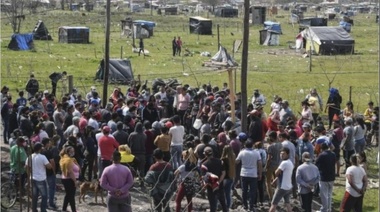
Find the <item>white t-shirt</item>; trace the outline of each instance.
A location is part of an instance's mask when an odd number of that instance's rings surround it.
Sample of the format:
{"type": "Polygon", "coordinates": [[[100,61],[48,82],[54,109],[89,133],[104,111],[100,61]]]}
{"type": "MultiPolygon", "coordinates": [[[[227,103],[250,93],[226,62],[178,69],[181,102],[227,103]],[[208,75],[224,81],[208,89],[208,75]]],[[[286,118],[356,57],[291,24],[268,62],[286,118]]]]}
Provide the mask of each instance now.
{"type": "Polygon", "coordinates": [[[94,128],[94,131],[97,131],[99,128],[99,124],[95,119],[91,118],[88,120],[88,126],[90,126],[94,128]]]}
{"type": "MultiPolygon", "coordinates": [[[[46,165],[50,163],[49,162],[46,157],[45,155],[33,153],[31,157],[32,157],[32,179],[38,181],[42,181],[46,180],[47,177],[46,172],[46,165]]],[[[25,164],[29,167],[28,163],[29,157],[28,157],[25,164]]]]}
{"type": "Polygon", "coordinates": [[[177,126],[174,126],[170,128],[169,133],[172,137],[171,142],[171,146],[178,146],[183,145],[183,138],[185,134],[185,130],[183,126],[181,125],[177,126]]]}
{"type": "Polygon", "coordinates": [[[45,138],[49,138],[49,137],[46,131],[42,130],[40,130],[39,135],[38,135],[40,139],[40,141],[43,141],[41,140],[45,138]]]}
{"type": "Polygon", "coordinates": [[[240,151],[236,159],[236,160],[240,160],[242,165],[240,175],[244,177],[250,177],[257,178],[258,176],[258,171],[257,162],[262,160],[259,152],[252,149],[244,149],[240,151]]]}
{"type": "Polygon", "coordinates": [[[295,157],[296,153],[295,146],[294,144],[287,140],[285,140],[281,143],[283,147],[284,148],[288,148],[289,150],[289,159],[293,164],[294,166],[295,162],[295,157]]]}
{"type": "Polygon", "coordinates": [[[291,181],[293,169],[294,167],[293,163],[288,159],[282,161],[279,166],[278,169],[282,170],[282,174],[278,177],[279,187],[281,189],[288,190],[292,189],[292,181],[291,181]]]}
{"type": "MultiPolygon", "coordinates": [[[[351,175],[353,180],[353,184],[358,188],[361,189],[363,186],[363,178],[366,174],[364,169],[362,167],[356,166],[350,166],[346,171],[346,176],[349,175],[351,175]]],[[[362,195],[353,189],[346,178],[346,182],[345,184],[346,190],[351,196],[355,197],[359,197],[362,195]]]]}

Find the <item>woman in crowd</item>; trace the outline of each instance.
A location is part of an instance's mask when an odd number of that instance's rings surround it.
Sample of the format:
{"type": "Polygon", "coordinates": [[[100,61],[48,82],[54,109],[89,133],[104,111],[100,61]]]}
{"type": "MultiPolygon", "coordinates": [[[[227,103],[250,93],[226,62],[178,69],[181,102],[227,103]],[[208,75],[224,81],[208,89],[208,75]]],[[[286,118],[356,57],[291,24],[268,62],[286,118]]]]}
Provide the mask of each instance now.
{"type": "Polygon", "coordinates": [[[354,133],[355,149],[355,153],[358,154],[363,151],[366,143],[365,135],[366,137],[367,128],[364,121],[363,117],[357,117],[356,120],[356,124],[354,127],[354,133]]]}
{"type": "Polygon", "coordinates": [[[84,159],[82,169],[81,171],[82,179],[86,179],[90,182],[92,180],[93,168],[97,157],[97,153],[98,145],[95,139],[94,140],[95,135],[94,134],[93,129],[91,126],[87,126],[85,130],[84,138],[84,142],[86,146],[86,150],[84,152],[84,159]],[[85,174],[88,167],[88,178],[85,178],[85,174]]]}
{"type": "Polygon", "coordinates": [[[154,141],[154,145],[156,145],[163,153],[164,154],[163,159],[164,161],[169,162],[171,158],[170,152],[170,148],[171,140],[170,136],[168,133],[169,129],[165,126],[161,128],[161,135],[157,136],[155,140],[154,141]]]}
{"type": "Polygon", "coordinates": [[[130,168],[131,171],[133,176],[135,177],[137,176],[137,172],[136,171],[138,167],[138,160],[131,152],[131,151],[130,147],[126,144],[124,145],[120,145],[118,149],[121,155],[121,159],[120,163],[130,168]]]}
{"type": "Polygon", "coordinates": [[[192,148],[182,152],[183,159],[185,163],[179,166],[179,168],[174,172],[175,176],[180,178],[180,182],[175,201],[176,203],[176,212],[186,211],[186,207],[188,212],[192,212],[192,199],[198,191],[196,185],[199,180],[199,170],[197,166],[197,159],[192,148]],[[181,210],[181,202],[185,195],[187,200],[187,204],[184,210],[181,210]]]}
{"type": "Polygon", "coordinates": [[[230,145],[225,145],[222,151],[221,159],[225,168],[226,173],[225,177],[223,181],[224,187],[224,191],[226,199],[226,203],[228,208],[231,208],[232,205],[231,194],[233,183],[235,176],[235,163],[236,157],[230,145]]]}
{"type": "Polygon", "coordinates": [[[75,151],[73,147],[71,146],[67,146],[61,151],[60,156],[61,156],[60,165],[62,173],[62,183],[64,187],[65,193],[64,201],[63,202],[62,211],[66,211],[68,204],[70,204],[71,210],[72,212],[76,212],[75,198],[76,190],[77,186],[79,182],[77,179],[79,178],[80,171],[80,167],[74,157],[75,155],[75,151]]]}
{"type": "Polygon", "coordinates": [[[313,123],[313,120],[312,111],[309,104],[307,100],[305,100],[301,103],[302,109],[301,113],[301,117],[299,125],[301,128],[303,124],[306,123],[313,123]]]}
{"type": "Polygon", "coordinates": [[[343,110],[343,116],[344,120],[346,118],[352,118],[356,117],[354,115],[354,106],[352,102],[350,101],[349,100],[346,104],[346,106],[343,110]]]}

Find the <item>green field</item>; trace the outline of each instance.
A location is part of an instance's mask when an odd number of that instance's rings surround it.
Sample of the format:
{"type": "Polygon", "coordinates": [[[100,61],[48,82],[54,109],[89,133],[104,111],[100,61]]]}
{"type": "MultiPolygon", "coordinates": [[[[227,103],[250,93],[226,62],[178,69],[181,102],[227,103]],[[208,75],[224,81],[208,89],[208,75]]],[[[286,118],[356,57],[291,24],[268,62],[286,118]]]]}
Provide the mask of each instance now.
{"type": "MultiPolygon", "coordinates": [[[[302,58],[301,54],[289,49],[287,41],[294,41],[298,31],[298,25],[293,26],[288,23],[289,12],[279,10],[279,16],[267,17],[267,20],[277,21],[281,23],[283,34],[280,39],[280,46],[259,46],[259,31],[263,26],[250,26],[248,86],[249,98],[252,94],[254,88],[259,88],[267,98],[267,102],[272,101],[272,96],[276,94],[289,101],[292,108],[296,111],[300,110],[299,102],[303,99],[311,87],[316,87],[324,100],[327,100],[329,80],[335,77],[332,86],[340,89],[344,103],[349,99],[349,87],[352,86],[352,99],[356,111],[363,113],[369,100],[373,100],[378,105],[379,90],[378,85],[379,55],[378,26],[375,22],[375,14],[360,14],[354,17],[354,24],[351,35],[355,40],[355,51],[354,55],[330,56],[312,56],[311,73],[309,69],[309,58],[302,58]]],[[[74,77],[74,86],[83,94],[87,93],[92,85],[96,85],[101,92],[102,83],[93,81],[100,60],[104,56],[105,20],[104,11],[84,12],[85,16],[80,12],[58,11],[48,11],[35,14],[26,14],[26,20],[22,22],[21,33],[31,32],[37,20],[43,20],[54,40],[49,42],[45,41],[35,41],[35,51],[12,51],[7,49],[12,32],[7,20],[2,13],[1,28],[1,85],[8,85],[11,89],[11,93],[16,97],[16,89],[23,89],[30,73],[34,73],[39,80],[41,89],[46,89],[50,88],[49,74],[54,71],[66,71],[74,77]],[[59,26],[86,26],[90,28],[90,44],[59,44],[57,31],[59,26]]],[[[188,16],[183,15],[175,16],[162,16],[145,13],[131,16],[135,20],[140,19],[158,22],[153,37],[145,40],[145,48],[150,51],[149,57],[143,57],[131,52],[132,44],[132,38],[121,37],[120,21],[127,17],[126,12],[113,10],[111,24],[111,47],[110,54],[112,58],[127,58],[131,59],[134,75],[140,74],[142,79],[150,82],[156,78],[168,79],[175,78],[185,84],[189,84],[193,87],[207,83],[221,87],[223,82],[228,82],[226,71],[208,69],[202,66],[202,62],[210,59],[199,55],[200,52],[207,51],[214,55],[217,51],[216,25],[220,24],[220,34],[221,44],[231,51],[234,40],[242,40],[242,18],[226,19],[209,16],[213,21],[213,36],[201,36],[189,34],[188,21],[188,16]],[[195,53],[193,57],[171,57],[171,41],[174,36],[181,36],[184,47],[195,53]]],[[[370,189],[365,197],[364,211],[378,211],[377,189],[370,189]]],[[[344,181],[334,189],[334,208],[338,208],[344,191],[344,181]]],[[[240,92],[240,69],[237,69],[237,92],[240,92]]],[[[377,174],[377,166],[371,165],[371,175],[376,178],[377,174]]],[[[241,63],[241,48],[235,55],[235,59],[241,63]]],[[[328,26],[338,26],[338,20],[331,20],[328,26]]],[[[370,156],[373,163],[376,155],[373,150],[370,156]]],[[[64,93],[63,89],[58,89],[58,97],[64,93]]],[[[315,12],[306,14],[306,16],[316,16],[315,12]]],[[[127,86],[122,86],[124,92],[127,86]]],[[[109,91],[114,88],[111,84],[109,91]]],[[[205,18],[208,14],[202,14],[205,18]]]]}

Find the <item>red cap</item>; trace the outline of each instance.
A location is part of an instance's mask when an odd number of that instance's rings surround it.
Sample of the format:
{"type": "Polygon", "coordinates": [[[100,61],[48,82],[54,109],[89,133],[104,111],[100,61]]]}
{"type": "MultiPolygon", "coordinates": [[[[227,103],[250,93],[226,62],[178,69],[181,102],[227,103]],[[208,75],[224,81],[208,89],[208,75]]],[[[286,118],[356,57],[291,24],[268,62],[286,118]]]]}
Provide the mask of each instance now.
{"type": "Polygon", "coordinates": [[[104,133],[109,133],[111,130],[109,126],[105,126],[102,128],[103,132],[104,133]]]}
{"type": "Polygon", "coordinates": [[[43,120],[44,119],[50,118],[49,117],[45,112],[42,116],[43,120]]]}
{"type": "Polygon", "coordinates": [[[170,128],[173,126],[172,122],[169,121],[165,123],[165,127],[170,128]]]}

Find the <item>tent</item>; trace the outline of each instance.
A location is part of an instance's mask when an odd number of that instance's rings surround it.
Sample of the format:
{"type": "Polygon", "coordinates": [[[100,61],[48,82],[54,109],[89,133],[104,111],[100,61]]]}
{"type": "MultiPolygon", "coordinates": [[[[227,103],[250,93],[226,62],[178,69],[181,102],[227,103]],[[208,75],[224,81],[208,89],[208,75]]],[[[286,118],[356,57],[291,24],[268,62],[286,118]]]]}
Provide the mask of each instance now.
{"type": "Polygon", "coordinates": [[[237,9],[230,7],[219,7],[215,9],[215,16],[220,17],[238,17],[238,9],[237,9]]]}
{"type": "Polygon", "coordinates": [[[136,38],[149,38],[149,37],[153,36],[153,30],[156,25],[156,23],[151,21],[139,20],[135,20],[134,22],[133,20],[133,24],[134,36],[136,38]]]}
{"type": "Polygon", "coordinates": [[[190,33],[196,34],[211,35],[212,35],[212,20],[198,16],[196,17],[190,17],[189,19],[189,23],[190,33]]]}
{"type": "Polygon", "coordinates": [[[44,21],[39,20],[35,26],[35,27],[33,31],[34,40],[52,40],[52,38],[48,31],[48,30],[43,22],[44,21]]]}
{"type": "MultiPolygon", "coordinates": [[[[109,81],[110,83],[114,83],[127,84],[134,80],[131,63],[130,60],[124,59],[110,59],[109,64],[109,81]]],[[[104,74],[104,58],[100,63],[95,78],[97,80],[103,80],[104,74]]]]}
{"type": "Polygon", "coordinates": [[[8,45],[8,49],[15,50],[29,50],[34,48],[33,38],[33,34],[31,33],[27,33],[29,34],[14,34],[11,36],[11,40],[9,44],[8,45]]]}
{"type": "Polygon", "coordinates": [[[305,44],[306,51],[312,50],[318,54],[325,55],[346,54],[350,54],[354,52],[354,47],[355,41],[346,30],[341,27],[310,27],[304,30],[297,35],[296,48],[299,49],[303,47],[303,41],[306,41],[306,46],[305,44]]]}
{"type": "Polygon", "coordinates": [[[282,33],[282,31],[280,23],[269,21],[265,21],[264,24],[264,29],[259,31],[260,35],[260,44],[263,45],[273,46],[278,45],[280,44],[279,40],[282,33]]]}
{"type": "Polygon", "coordinates": [[[211,59],[211,61],[216,62],[225,63],[228,65],[226,66],[233,67],[238,66],[238,63],[232,58],[230,54],[228,54],[226,48],[225,48],[220,45],[219,50],[211,59]]]}
{"type": "Polygon", "coordinates": [[[89,42],[89,37],[90,29],[87,27],[76,27],[64,26],[60,26],[58,30],[59,38],[59,42],[64,43],[83,43],[88,44],[89,42]]]}
{"type": "Polygon", "coordinates": [[[304,18],[299,21],[299,23],[300,27],[311,26],[327,26],[328,21],[327,18],[310,17],[308,18],[304,18]]]}

